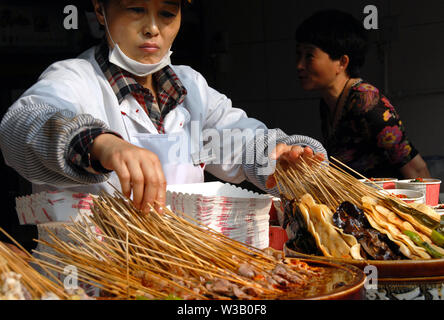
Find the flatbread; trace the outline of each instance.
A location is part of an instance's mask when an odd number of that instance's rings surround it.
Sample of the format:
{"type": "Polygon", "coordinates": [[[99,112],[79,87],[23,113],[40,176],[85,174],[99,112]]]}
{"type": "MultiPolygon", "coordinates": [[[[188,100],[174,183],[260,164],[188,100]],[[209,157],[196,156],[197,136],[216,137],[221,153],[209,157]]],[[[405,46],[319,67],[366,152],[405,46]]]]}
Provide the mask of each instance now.
{"type": "Polygon", "coordinates": [[[354,251],[354,258],[350,253],[350,249],[358,244],[356,238],[351,235],[344,234],[342,230],[334,226],[332,219],[333,213],[326,205],[317,204],[311,195],[305,194],[301,199],[300,208],[303,213],[304,219],[306,219],[309,232],[313,235],[321,251],[327,256],[339,258],[351,258],[362,259],[362,257],[354,251]]]}
{"type": "Polygon", "coordinates": [[[305,221],[306,222],[308,231],[312,234],[319,249],[320,249],[324,256],[328,257],[332,257],[332,255],[328,249],[328,248],[324,246],[320,238],[320,237],[316,231],[312,222],[310,218],[310,215],[308,207],[305,204],[301,203],[299,205],[300,210],[305,221]]]}
{"type": "Polygon", "coordinates": [[[342,237],[335,229],[332,224],[328,223],[324,218],[320,205],[315,205],[310,208],[310,219],[314,226],[315,230],[319,236],[323,245],[328,248],[329,252],[333,257],[342,258],[351,258],[350,253],[350,248],[349,246],[342,237]]]}
{"type": "Polygon", "coordinates": [[[423,233],[416,230],[410,223],[399,218],[396,214],[385,207],[380,205],[376,205],[375,207],[376,211],[384,217],[386,221],[387,221],[393,224],[402,232],[406,230],[408,231],[412,231],[418,234],[423,240],[424,241],[431,243],[431,238],[423,233]]]}
{"type": "Polygon", "coordinates": [[[367,219],[372,227],[378,231],[382,233],[387,235],[389,239],[399,246],[399,249],[402,254],[410,259],[419,259],[419,257],[412,253],[410,249],[403,243],[393,238],[391,234],[390,234],[376,223],[376,221],[370,215],[366,215],[367,219]]]}
{"type": "Polygon", "coordinates": [[[392,241],[396,240],[401,242],[407,246],[414,255],[422,259],[431,259],[431,257],[424,248],[418,246],[406,235],[393,224],[386,219],[382,214],[378,212],[377,207],[381,210],[382,206],[372,206],[370,210],[365,210],[366,216],[368,219],[370,215],[375,222],[379,227],[379,231],[387,235],[392,237],[391,239],[392,241]]]}
{"type": "Polygon", "coordinates": [[[361,255],[361,246],[358,242],[357,244],[351,247],[350,250],[350,255],[351,255],[353,259],[359,260],[363,260],[363,259],[361,255]]]}

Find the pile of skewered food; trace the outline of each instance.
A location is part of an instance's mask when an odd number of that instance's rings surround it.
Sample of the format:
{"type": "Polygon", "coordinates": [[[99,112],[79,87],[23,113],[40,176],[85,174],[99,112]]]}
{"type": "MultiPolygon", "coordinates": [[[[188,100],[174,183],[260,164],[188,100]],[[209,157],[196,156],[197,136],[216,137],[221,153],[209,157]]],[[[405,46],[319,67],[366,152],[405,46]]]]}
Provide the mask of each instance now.
{"type": "Polygon", "coordinates": [[[391,194],[366,185],[354,177],[351,173],[359,174],[333,158],[329,164],[315,160],[309,162],[303,161],[295,165],[278,164],[274,175],[280,192],[285,214],[284,228],[290,225],[290,229],[293,234],[288,244],[289,248],[301,253],[343,259],[374,260],[393,260],[410,259],[417,260],[438,259],[444,257],[444,220],[430,207],[424,204],[408,203],[391,194]]]}
{"type": "MultiPolygon", "coordinates": [[[[62,284],[58,279],[50,280],[39,273],[32,265],[36,260],[17,243],[15,244],[23,250],[20,255],[5,244],[0,242],[0,300],[81,300],[90,299],[82,289],[70,290],[65,290],[62,284]]],[[[0,231],[9,236],[0,227],[0,231]]]]}
{"type": "Polygon", "coordinates": [[[268,253],[235,241],[196,222],[172,212],[165,207],[161,213],[152,208],[151,213],[144,213],[136,209],[128,199],[117,191],[114,196],[104,193],[94,199],[93,215],[73,223],[68,226],[71,239],[76,243],[60,241],[56,235],[51,235],[51,241],[40,241],[40,243],[53,249],[57,253],[37,252],[46,258],[39,263],[55,271],[61,272],[66,264],[74,266],[78,269],[79,280],[100,288],[102,299],[277,299],[303,298],[313,291],[310,287],[316,282],[327,281],[329,274],[323,268],[311,266],[297,259],[283,259],[278,252],[268,253]]]}

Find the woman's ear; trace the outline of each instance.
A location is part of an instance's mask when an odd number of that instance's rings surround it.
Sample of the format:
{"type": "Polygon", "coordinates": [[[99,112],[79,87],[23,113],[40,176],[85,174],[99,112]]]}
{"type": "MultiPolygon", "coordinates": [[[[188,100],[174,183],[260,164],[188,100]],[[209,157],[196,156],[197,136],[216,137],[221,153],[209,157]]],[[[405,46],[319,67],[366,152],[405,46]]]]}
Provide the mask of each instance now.
{"type": "Polygon", "coordinates": [[[345,72],[347,72],[348,64],[349,66],[350,59],[348,55],[342,55],[340,59],[339,60],[339,67],[345,72]]]}
{"type": "Polygon", "coordinates": [[[103,26],[105,25],[104,13],[103,11],[105,10],[103,4],[97,0],[92,0],[95,14],[99,23],[103,26]]]}

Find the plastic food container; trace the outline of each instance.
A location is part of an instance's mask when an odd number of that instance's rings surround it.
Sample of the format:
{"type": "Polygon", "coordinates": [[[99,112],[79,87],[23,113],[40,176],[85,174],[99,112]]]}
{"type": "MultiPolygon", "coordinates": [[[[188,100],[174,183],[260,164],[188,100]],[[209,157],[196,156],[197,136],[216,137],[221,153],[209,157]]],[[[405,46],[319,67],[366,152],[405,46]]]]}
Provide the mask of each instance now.
{"type": "Polygon", "coordinates": [[[396,178],[371,178],[369,179],[360,179],[358,180],[372,187],[377,188],[375,185],[375,184],[384,189],[394,189],[396,186],[395,182],[399,180],[396,178]]]}
{"type": "Polygon", "coordinates": [[[434,206],[438,205],[439,201],[439,197],[440,191],[441,180],[437,179],[430,179],[424,178],[422,182],[412,182],[416,180],[412,179],[400,180],[396,181],[396,187],[400,189],[408,189],[422,191],[425,195],[425,200],[427,205],[434,206]]]}

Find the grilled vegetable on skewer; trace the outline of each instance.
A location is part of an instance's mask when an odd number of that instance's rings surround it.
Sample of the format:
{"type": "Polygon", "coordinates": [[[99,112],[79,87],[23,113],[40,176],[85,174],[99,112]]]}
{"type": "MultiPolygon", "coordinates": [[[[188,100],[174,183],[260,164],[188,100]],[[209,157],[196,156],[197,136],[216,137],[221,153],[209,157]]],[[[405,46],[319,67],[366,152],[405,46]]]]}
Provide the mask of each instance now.
{"type": "Polygon", "coordinates": [[[444,257],[444,255],[437,251],[437,249],[433,247],[428,243],[422,240],[420,236],[416,233],[412,231],[405,230],[404,233],[408,236],[409,236],[412,241],[419,246],[423,247],[432,257],[436,258],[440,258],[444,257]]]}

